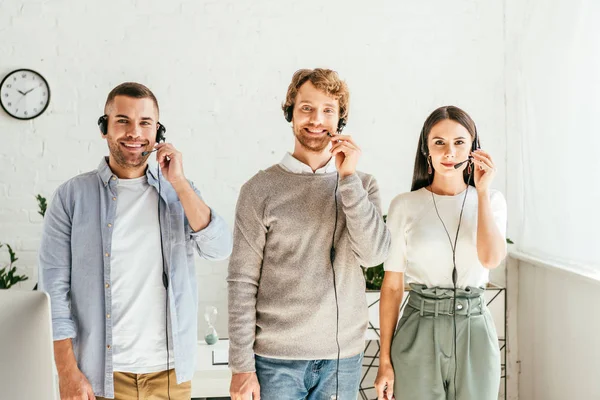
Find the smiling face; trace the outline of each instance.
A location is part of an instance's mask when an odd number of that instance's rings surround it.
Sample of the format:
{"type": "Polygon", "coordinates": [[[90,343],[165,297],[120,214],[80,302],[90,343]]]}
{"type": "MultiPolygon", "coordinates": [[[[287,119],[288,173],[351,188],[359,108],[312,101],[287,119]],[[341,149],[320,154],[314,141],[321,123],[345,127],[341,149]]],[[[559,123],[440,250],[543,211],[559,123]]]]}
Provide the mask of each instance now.
{"type": "Polygon", "coordinates": [[[462,174],[462,171],[467,167],[467,163],[455,170],[454,165],[468,159],[471,150],[472,142],[472,138],[468,130],[462,124],[450,119],[445,119],[435,124],[431,129],[427,139],[427,142],[432,164],[436,174],[447,175],[462,174]]]}
{"type": "Polygon", "coordinates": [[[157,130],[158,112],[152,99],[148,98],[137,98],[120,95],[115,97],[111,104],[107,108],[106,113],[108,117],[107,128],[107,134],[102,136],[107,140],[110,153],[110,160],[123,169],[136,169],[144,166],[150,154],[142,157],[142,151],[151,151],[155,143],[157,130]]]}
{"type": "Polygon", "coordinates": [[[313,152],[322,152],[331,142],[329,138],[328,133],[332,135],[336,134],[339,118],[339,101],[316,87],[309,81],[306,81],[298,90],[294,104],[292,125],[295,137],[298,143],[306,150],[313,152]]]}

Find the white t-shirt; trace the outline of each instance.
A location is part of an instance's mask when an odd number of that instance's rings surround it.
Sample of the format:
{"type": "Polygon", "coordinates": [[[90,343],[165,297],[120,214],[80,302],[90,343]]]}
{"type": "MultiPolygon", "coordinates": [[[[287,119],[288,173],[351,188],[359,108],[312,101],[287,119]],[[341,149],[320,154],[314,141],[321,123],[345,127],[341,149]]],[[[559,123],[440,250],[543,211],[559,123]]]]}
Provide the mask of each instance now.
{"type": "MultiPolygon", "coordinates": [[[[436,213],[431,192],[425,188],[415,191],[401,194],[394,198],[389,208],[387,220],[387,225],[391,233],[391,245],[389,255],[383,266],[385,270],[405,273],[405,281],[423,284],[429,287],[453,288],[452,276],[453,266],[452,248],[445,230],[436,213]]],[[[467,286],[484,287],[489,279],[489,270],[484,267],[479,260],[477,252],[477,229],[478,199],[475,187],[469,186],[456,249],[456,263],[458,275],[457,287],[463,288],[467,286]]],[[[465,191],[453,196],[433,195],[440,215],[454,244],[461,208],[465,195],[465,191]]],[[[502,194],[496,190],[490,190],[490,197],[493,217],[503,238],[506,234],[507,212],[506,202],[502,194]]]]}
{"type": "MultiPolygon", "coordinates": [[[[165,323],[166,301],[166,292],[162,280],[163,267],[158,216],[158,192],[147,183],[147,176],[133,179],[119,179],[117,187],[117,206],[115,218],[112,227],[111,266],[113,342],[113,371],[136,373],[149,373],[167,370],[166,334],[165,323]]],[[[169,332],[170,364],[169,368],[173,368],[172,340],[169,332]]]]}

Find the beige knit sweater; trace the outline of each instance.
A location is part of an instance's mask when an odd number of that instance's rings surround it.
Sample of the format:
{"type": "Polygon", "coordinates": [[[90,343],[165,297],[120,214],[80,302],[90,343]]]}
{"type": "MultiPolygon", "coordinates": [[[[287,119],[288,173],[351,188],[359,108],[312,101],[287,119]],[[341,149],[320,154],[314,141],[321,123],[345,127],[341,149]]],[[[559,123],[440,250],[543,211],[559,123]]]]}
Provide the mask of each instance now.
{"type": "MultiPolygon", "coordinates": [[[[236,210],[233,252],[230,259],[228,276],[229,312],[230,366],[233,373],[255,371],[253,354],[272,358],[308,360],[335,359],[337,355],[336,336],[336,310],[330,252],[335,220],[334,192],[337,178],[337,173],[317,174],[299,174],[286,171],[280,165],[276,165],[258,173],[242,186],[236,210]]],[[[342,359],[358,354],[363,350],[368,318],[365,294],[365,283],[360,266],[374,266],[386,260],[390,243],[390,235],[382,218],[378,185],[371,175],[358,172],[339,181],[338,194],[338,216],[335,243],[336,256],[334,264],[340,313],[339,322],[339,339],[342,359]]]]}

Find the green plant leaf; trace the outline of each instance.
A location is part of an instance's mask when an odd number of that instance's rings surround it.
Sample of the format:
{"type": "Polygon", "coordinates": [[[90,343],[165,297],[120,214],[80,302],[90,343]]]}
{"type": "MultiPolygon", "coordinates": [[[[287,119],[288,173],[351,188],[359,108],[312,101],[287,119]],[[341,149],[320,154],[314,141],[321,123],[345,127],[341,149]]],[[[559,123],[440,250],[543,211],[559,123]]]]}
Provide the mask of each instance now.
{"type": "MultiPolygon", "coordinates": [[[[10,264],[0,269],[0,289],[7,289],[16,284],[23,281],[27,280],[29,278],[25,275],[16,275],[17,268],[13,263],[18,260],[15,253],[10,245],[6,244],[10,257],[10,264]]],[[[0,244],[1,248],[4,244],[0,244]]]]}
{"type": "Polygon", "coordinates": [[[45,197],[44,197],[40,194],[39,193],[36,197],[36,201],[37,199],[39,209],[38,214],[40,214],[43,218],[45,215],[45,213],[47,209],[47,202],[45,197]]]}
{"type": "Polygon", "coordinates": [[[6,244],[10,257],[10,264],[12,264],[18,260],[15,253],[10,245],[6,244]]]}

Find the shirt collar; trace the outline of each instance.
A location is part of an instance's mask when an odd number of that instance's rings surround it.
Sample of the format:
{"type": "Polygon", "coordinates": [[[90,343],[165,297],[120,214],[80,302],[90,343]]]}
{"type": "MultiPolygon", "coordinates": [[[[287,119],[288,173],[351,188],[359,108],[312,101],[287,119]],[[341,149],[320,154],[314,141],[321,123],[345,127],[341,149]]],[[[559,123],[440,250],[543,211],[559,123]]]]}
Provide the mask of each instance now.
{"type": "MultiPolygon", "coordinates": [[[[117,182],[119,178],[114,174],[109,165],[109,157],[105,155],[101,160],[98,166],[98,173],[102,181],[107,186],[111,180],[117,182]]],[[[156,170],[154,170],[148,166],[146,169],[146,174],[148,181],[148,183],[154,186],[157,182],[156,175],[156,170]]]]}
{"type": "Polygon", "coordinates": [[[98,173],[104,185],[108,185],[108,184],[112,178],[112,180],[117,180],[116,176],[112,171],[109,166],[108,163],[109,158],[106,156],[107,157],[102,157],[102,158],[99,165],[98,166],[98,173]]]}
{"type": "MultiPolygon", "coordinates": [[[[284,156],[280,164],[283,168],[293,173],[306,173],[313,174],[311,167],[307,165],[299,160],[293,157],[292,154],[288,152],[284,156]]],[[[326,165],[316,170],[314,174],[323,174],[335,172],[336,170],[335,161],[333,156],[326,165]]]]}

